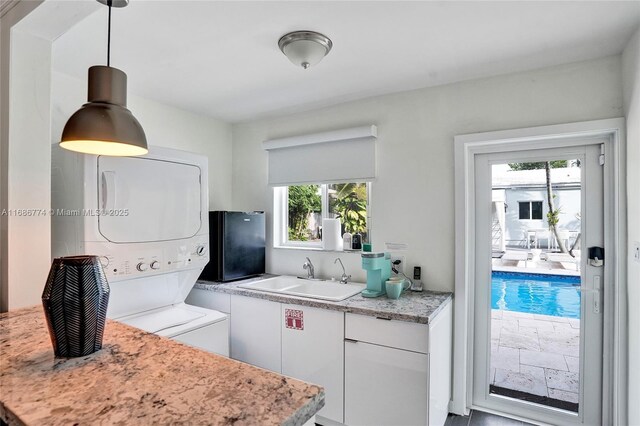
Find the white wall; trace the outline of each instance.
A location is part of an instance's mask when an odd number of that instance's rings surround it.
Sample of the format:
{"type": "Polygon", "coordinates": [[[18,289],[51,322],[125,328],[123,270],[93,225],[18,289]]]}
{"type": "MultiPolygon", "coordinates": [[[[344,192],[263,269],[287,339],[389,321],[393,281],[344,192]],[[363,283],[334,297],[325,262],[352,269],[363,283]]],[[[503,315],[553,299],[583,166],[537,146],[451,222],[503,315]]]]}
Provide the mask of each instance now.
{"type": "Polygon", "coordinates": [[[629,388],[628,401],[628,425],[640,425],[640,359],[640,292],[640,264],[633,259],[633,242],[640,243],[640,170],[638,166],[640,162],[640,28],[632,38],[623,53],[622,62],[624,102],[624,109],[627,122],[627,199],[628,237],[629,249],[627,277],[628,307],[628,330],[629,334],[628,347],[628,384],[629,388]]]}
{"type": "Polygon", "coordinates": [[[16,29],[12,34],[11,80],[10,97],[10,117],[8,159],[8,232],[9,260],[7,269],[9,286],[8,297],[8,308],[14,309],[38,303],[43,289],[50,265],[50,245],[41,245],[41,239],[50,239],[50,223],[47,212],[50,207],[50,174],[48,170],[51,152],[47,149],[50,129],[49,98],[49,71],[51,64],[50,41],[16,29]],[[34,215],[21,215],[29,210],[34,215]]]}
{"type": "MultiPolygon", "coordinates": [[[[232,171],[231,166],[232,144],[232,128],[230,124],[217,119],[192,113],[153,101],[129,94],[127,105],[144,128],[149,145],[167,147],[204,154],[209,158],[209,210],[231,210],[231,187],[232,171]]],[[[86,102],[87,92],[86,82],[58,72],[52,72],[52,121],[51,144],[59,143],[64,125],[71,114],[86,102]]],[[[129,82],[129,91],[131,91],[131,82],[129,82]]]]}
{"type": "MultiPolygon", "coordinates": [[[[616,117],[622,116],[621,70],[620,57],[616,56],[591,61],[371,98],[310,112],[233,125],[233,208],[239,210],[266,210],[271,221],[271,191],[267,186],[267,153],[261,149],[261,142],[268,139],[368,124],[378,125],[378,177],[372,186],[372,241],[374,250],[383,250],[385,242],[401,242],[409,245],[406,258],[408,266],[421,265],[425,283],[429,289],[453,291],[454,285],[454,158],[453,137],[461,134],[616,117]]],[[[267,254],[268,270],[275,273],[301,274],[304,257],[309,255],[320,274],[326,276],[337,275],[337,267],[332,263],[337,254],[270,248],[267,254]]],[[[358,255],[343,254],[347,271],[360,281],[365,280],[358,255]]]]}
{"type": "MultiPolygon", "coordinates": [[[[9,111],[11,101],[10,94],[12,68],[16,69],[12,56],[12,44],[17,45],[12,34],[13,27],[32,11],[41,4],[37,1],[12,4],[2,4],[0,19],[0,91],[2,95],[0,101],[0,211],[5,211],[17,205],[11,198],[20,187],[16,178],[9,169],[9,158],[19,156],[13,146],[19,140],[14,140],[15,134],[10,137],[9,124],[10,120],[9,111]],[[14,188],[10,197],[9,188],[10,184],[14,188]]],[[[0,312],[6,311],[11,307],[23,306],[20,295],[21,289],[17,289],[15,296],[9,290],[9,282],[14,280],[13,274],[17,272],[13,265],[20,265],[20,259],[15,258],[16,252],[10,241],[10,234],[16,235],[13,231],[15,220],[10,224],[10,216],[0,214],[0,312]],[[15,259],[19,263],[14,263],[15,259]]],[[[29,96],[22,104],[23,109],[28,107],[27,103],[31,102],[33,107],[36,101],[35,97],[29,96]]]]}

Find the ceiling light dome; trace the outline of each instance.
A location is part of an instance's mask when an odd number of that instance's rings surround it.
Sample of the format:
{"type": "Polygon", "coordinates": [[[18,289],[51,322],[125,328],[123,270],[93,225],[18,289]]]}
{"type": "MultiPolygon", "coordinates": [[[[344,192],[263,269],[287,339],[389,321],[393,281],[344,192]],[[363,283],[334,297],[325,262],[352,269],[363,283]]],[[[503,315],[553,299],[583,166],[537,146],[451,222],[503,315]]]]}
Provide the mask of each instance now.
{"type": "Polygon", "coordinates": [[[318,32],[306,31],[297,31],[286,34],[279,39],[278,44],[280,49],[294,65],[300,66],[305,69],[320,62],[332,49],[332,41],[326,36],[318,32]]]}

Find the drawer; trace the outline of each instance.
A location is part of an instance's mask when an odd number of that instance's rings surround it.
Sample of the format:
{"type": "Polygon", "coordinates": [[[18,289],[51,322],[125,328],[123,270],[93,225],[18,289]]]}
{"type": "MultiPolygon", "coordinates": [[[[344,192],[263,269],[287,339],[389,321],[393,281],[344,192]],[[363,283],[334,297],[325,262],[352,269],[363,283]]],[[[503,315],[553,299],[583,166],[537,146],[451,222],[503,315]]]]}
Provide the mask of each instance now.
{"type": "Polygon", "coordinates": [[[230,295],[228,294],[194,288],[191,291],[185,301],[186,304],[197,306],[214,310],[228,314],[230,314],[230,295]]]}
{"type": "Polygon", "coordinates": [[[360,341],[401,349],[422,353],[428,353],[428,325],[393,320],[389,320],[368,316],[347,313],[345,320],[345,337],[349,339],[360,341]]]}

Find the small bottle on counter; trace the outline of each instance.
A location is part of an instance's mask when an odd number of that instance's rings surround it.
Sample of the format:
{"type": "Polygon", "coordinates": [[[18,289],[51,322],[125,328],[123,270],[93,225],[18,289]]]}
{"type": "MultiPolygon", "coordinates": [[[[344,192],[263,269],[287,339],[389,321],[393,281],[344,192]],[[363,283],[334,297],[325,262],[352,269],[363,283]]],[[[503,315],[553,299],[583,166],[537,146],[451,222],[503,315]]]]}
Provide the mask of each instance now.
{"type": "Polygon", "coordinates": [[[355,250],[361,250],[362,248],[362,238],[361,234],[357,233],[352,235],[352,249],[355,250]]]}
{"type": "Polygon", "coordinates": [[[343,235],[343,250],[351,250],[352,248],[352,234],[348,232],[345,232],[343,235]]]}

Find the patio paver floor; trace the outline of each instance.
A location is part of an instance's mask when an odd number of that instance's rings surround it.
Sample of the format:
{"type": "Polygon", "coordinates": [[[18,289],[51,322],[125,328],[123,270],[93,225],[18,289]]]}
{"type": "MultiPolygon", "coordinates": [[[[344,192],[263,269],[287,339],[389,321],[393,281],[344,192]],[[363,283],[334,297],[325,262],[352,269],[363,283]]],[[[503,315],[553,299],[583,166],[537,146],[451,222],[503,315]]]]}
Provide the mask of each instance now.
{"type": "Polygon", "coordinates": [[[498,310],[491,310],[491,385],[578,404],[579,396],[579,364],[580,320],[559,317],[498,310]]]}

